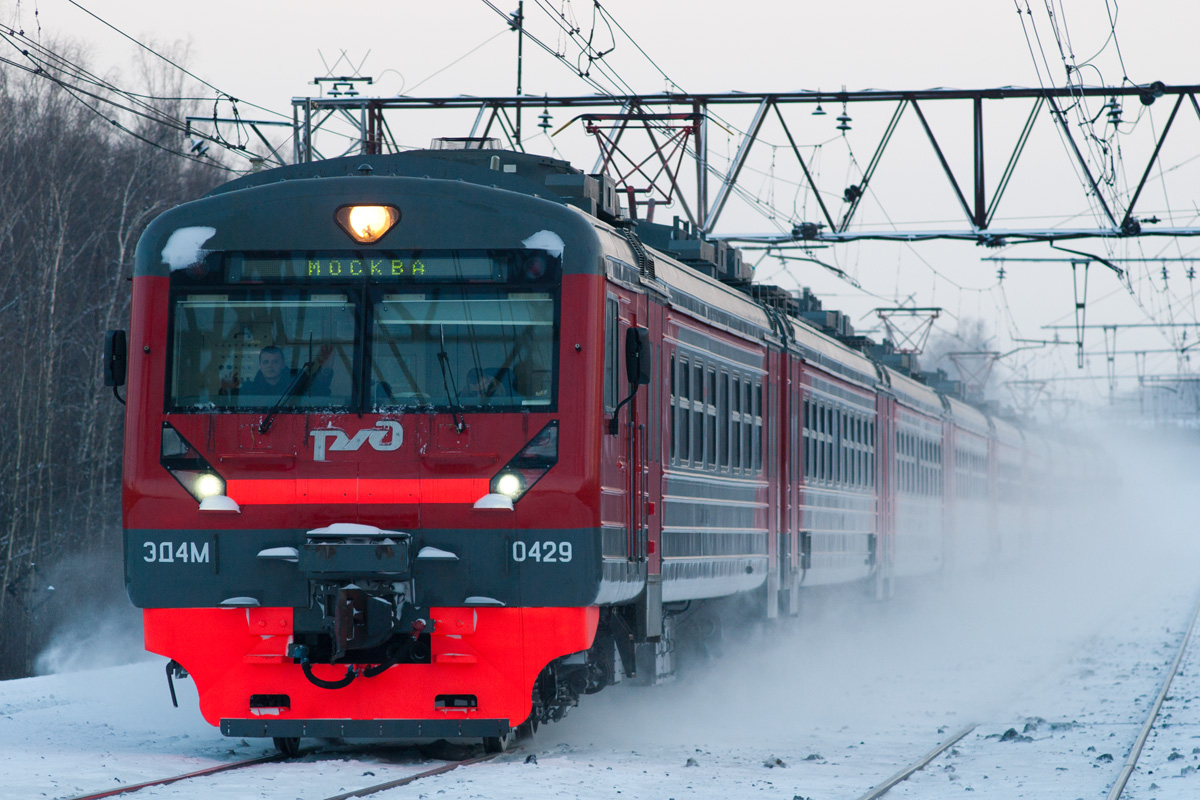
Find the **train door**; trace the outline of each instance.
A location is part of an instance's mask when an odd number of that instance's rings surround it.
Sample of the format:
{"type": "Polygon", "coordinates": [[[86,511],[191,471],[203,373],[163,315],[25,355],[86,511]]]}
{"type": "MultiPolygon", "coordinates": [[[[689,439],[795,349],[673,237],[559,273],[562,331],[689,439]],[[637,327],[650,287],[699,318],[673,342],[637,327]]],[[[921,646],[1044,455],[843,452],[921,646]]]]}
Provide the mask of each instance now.
{"type": "Polygon", "coordinates": [[[661,423],[650,411],[662,404],[662,310],[650,304],[645,295],[611,286],[606,299],[605,407],[609,420],[615,419],[615,428],[605,427],[602,445],[602,518],[608,538],[617,540],[606,546],[605,555],[623,554],[633,570],[645,577],[646,589],[638,606],[638,638],[661,636],[661,562],[658,488],[661,483],[661,468],[653,445],[661,436],[661,423]],[[651,381],[641,387],[630,381],[626,366],[630,357],[630,332],[637,327],[648,330],[647,346],[640,356],[650,362],[651,381]],[[651,307],[661,312],[651,316],[651,307]]]}
{"type": "Polygon", "coordinates": [[[641,526],[637,536],[643,544],[647,569],[647,586],[642,611],[639,615],[639,628],[644,620],[647,637],[662,636],[662,554],[661,550],[663,461],[663,423],[668,394],[667,358],[664,345],[665,307],[640,294],[636,324],[649,330],[651,369],[650,383],[639,392],[636,414],[638,440],[633,450],[637,457],[631,476],[637,485],[633,487],[635,518],[641,526]]]}
{"type": "Polygon", "coordinates": [[[876,593],[880,598],[891,596],[894,590],[893,577],[895,569],[897,516],[895,458],[895,436],[897,413],[897,401],[881,387],[876,400],[874,479],[877,511],[876,572],[877,578],[876,593]]]}
{"type": "Polygon", "coordinates": [[[778,570],[782,613],[795,616],[799,610],[799,565],[800,495],[804,464],[803,455],[803,412],[806,406],[801,386],[800,362],[794,359],[785,351],[779,355],[781,382],[779,390],[782,401],[778,406],[778,429],[785,434],[776,438],[782,442],[783,452],[780,458],[781,470],[779,478],[782,495],[780,504],[782,520],[779,526],[778,570]]]}
{"type": "Polygon", "coordinates": [[[786,401],[780,403],[779,398],[786,397],[787,375],[780,372],[786,362],[786,353],[768,348],[765,355],[766,374],[762,378],[762,389],[757,395],[755,413],[762,418],[761,440],[762,474],[767,484],[767,524],[768,546],[767,603],[766,614],[768,618],[777,618],[780,607],[781,590],[787,586],[785,560],[786,548],[784,519],[788,473],[786,461],[789,448],[786,438],[789,406],[786,401]]]}
{"type": "Polygon", "coordinates": [[[1006,447],[1000,441],[995,421],[988,416],[988,435],[986,465],[986,477],[988,489],[987,498],[986,533],[985,560],[998,560],[1002,555],[1001,518],[1001,491],[1000,480],[1001,474],[1002,450],[1006,447]]]}
{"type": "Polygon", "coordinates": [[[958,453],[958,436],[956,427],[948,415],[943,423],[944,461],[944,480],[945,492],[943,506],[943,529],[941,567],[944,575],[951,575],[955,571],[959,537],[961,497],[959,493],[959,476],[960,460],[958,453]]]}

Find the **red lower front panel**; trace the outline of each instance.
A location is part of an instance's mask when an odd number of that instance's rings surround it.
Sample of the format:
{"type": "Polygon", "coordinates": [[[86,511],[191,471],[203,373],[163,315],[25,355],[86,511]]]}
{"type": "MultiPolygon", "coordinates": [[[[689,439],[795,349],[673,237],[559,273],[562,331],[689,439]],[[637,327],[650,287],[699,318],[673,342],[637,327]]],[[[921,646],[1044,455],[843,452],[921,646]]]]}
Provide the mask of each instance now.
{"type": "MultiPolygon", "coordinates": [[[[433,608],[432,664],[398,665],[373,678],[360,677],[344,688],[332,690],[316,687],[306,679],[300,666],[284,656],[293,629],[291,608],[235,609],[145,609],[144,618],[146,649],[178,661],[196,682],[202,716],[215,726],[223,719],[256,719],[267,713],[275,720],[435,720],[506,719],[515,727],[530,714],[533,684],[541,671],[552,659],[590,648],[597,630],[598,608],[433,608]],[[250,709],[250,695],[288,695],[290,709],[250,709]],[[476,708],[434,708],[437,695],[475,695],[476,708]]],[[[316,677],[335,681],[345,675],[346,665],[315,665],[316,677]]]]}

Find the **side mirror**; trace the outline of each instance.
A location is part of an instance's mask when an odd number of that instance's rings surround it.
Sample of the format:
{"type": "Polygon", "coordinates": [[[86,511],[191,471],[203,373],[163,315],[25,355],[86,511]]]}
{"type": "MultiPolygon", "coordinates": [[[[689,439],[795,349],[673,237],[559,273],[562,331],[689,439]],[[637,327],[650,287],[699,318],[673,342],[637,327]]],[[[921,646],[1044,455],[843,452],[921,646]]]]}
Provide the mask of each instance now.
{"type": "Polygon", "coordinates": [[[632,400],[640,386],[651,384],[651,348],[648,328],[632,327],[626,330],[625,345],[625,363],[627,379],[630,386],[630,394],[617,405],[608,423],[608,433],[615,436],[619,430],[619,410],[632,400]]]}
{"type": "Polygon", "coordinates": [[[628,382],[632,386],[648,385],[651,381],[651,349],[649,332],[647,328],[641,327],[631,327],[626,331],[625,348],[625,363],[628,382]]]}
{"type": "Polygon", "coordinates": [[[111,387],[125,386],[127,371],[127,338],[125,330],[110,330],[105,332],[103,360],[104,384],[111,387]]]}

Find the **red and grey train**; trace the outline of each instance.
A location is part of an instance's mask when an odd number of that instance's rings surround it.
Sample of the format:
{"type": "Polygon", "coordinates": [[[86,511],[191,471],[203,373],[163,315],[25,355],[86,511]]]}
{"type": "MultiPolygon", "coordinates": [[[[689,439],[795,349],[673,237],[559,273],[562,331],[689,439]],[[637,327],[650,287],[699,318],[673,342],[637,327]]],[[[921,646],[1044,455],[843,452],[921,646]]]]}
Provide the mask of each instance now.
{"type": "Polygon", "coordinates": [[[145,647],[171,659],[167,672],[194,678],[203,717],[231,736],[270,736],[287,751],[302,737],[479,737],[493,750],[621,677],[654,678],[670,671],[674,624],[685,607],[737,596],[768,618],[797,611],[805,585],[858,581],[885,595],[896,578],[965,567],[1012,550],[1047,453],[1026,434],[865,355],[748,286],[738,252],[672,228],[622,219],[611,184],[556,160],[495,149],[436,150],[344,158],[250,174],[156,218],[138,244],[128,347],[115,331],[106,353],[112,383],[127,386],[123,513],[126,578],[130,599],[144,611],[145,647]]]}

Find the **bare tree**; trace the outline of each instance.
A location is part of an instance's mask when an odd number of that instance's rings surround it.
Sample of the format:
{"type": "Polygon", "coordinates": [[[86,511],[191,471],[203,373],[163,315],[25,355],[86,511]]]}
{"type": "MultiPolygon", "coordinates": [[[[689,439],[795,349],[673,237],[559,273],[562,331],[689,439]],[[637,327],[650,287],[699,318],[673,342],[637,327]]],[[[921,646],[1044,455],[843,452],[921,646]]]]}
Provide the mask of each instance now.
{"type": "MultiPolygon", "coordinates": [[[[197,196],[220,181],[224,174],[173,155],[183,144],[178,128],[131,116],[120,121],[138,136],[124,134],[53,81],[0,67],[0,340],[0,577],[0,678],[27,675],[48,634],[48,622],[72,612],[72,598],[50,589],[50,576],[86,563],[89,554],[120,565],[120,484],[124,410],[103,386],[98,348],[102,331],[126,325],[135,244],[148,221],[167,207],[197,196]]],[[[179,120],[189,111],[183,75],[168,65],[142,62],[138,70],[163,117],[179,120]]],[[[119,585],[119,569],[111,578],[119,585]]]]}

